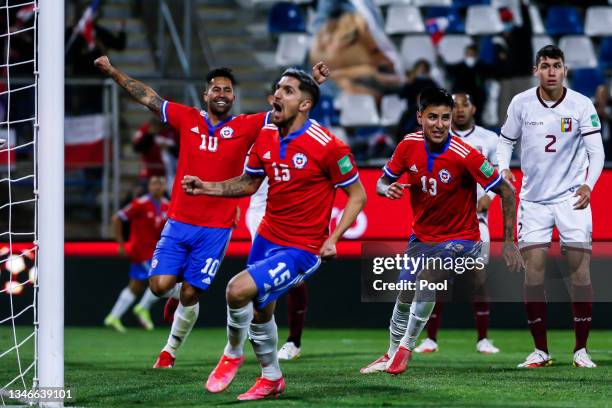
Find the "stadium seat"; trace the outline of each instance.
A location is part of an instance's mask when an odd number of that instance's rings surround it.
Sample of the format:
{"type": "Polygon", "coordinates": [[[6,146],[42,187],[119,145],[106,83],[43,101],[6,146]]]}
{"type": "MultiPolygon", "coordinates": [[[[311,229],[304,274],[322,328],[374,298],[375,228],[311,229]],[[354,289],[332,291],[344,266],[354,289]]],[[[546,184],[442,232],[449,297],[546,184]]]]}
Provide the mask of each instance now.
{"type": "Polygon", "coordinates": [[[322,94],[317,104],[310,112],[310,117],[318,122],[322,125],[328,128],[339,123],[338,115],[335,109],[334,104],[334,99],[331,95],[322,94]]]}
{"type": "Polygon", "coordinates": [[[535,58],[536,53],[543,47],[547,45],[553,44],[554,45],[555,43],[553,39],[549,36],[545,35],[534,35],[532,38],[533,57],[535,58]]]}
{"type": "Polygon", "coordinates": [[[410,35],[404,37],[401,42],[400,51],[404,65],[407,69],[411,69],[415,62],[421,59],[424,59],[433,64],[436,59],[435,52],[430,37],[427,35],[410,35]]]}
{"type": "Polygon", "coordinates": [[[414,0],[414,4],[417,6],[421,7],[436,6],[451,6],[453,2],[451,1],[453,0],[414,0]]]}
{"type": "Polygon", "coordinates": [[[492,36],[481,36],[479,43],[479,59],[486,64],[493,65],[496,60],[496,55],[495,44],[492,36]]]}
{"type": "Polygon", "coordinates": [[[577,69],[571,71],[572,89],[590,98],[591,98],[595,95],[595,91],[598,86],[605,83],[605,78],[601,70],[594,68],[587,68],[585,69],[577,69]]]}
{"type": "Polygon", "coordinates": [[[532,33],[538,35],[545,34],[545,30],[543,21],[539,9],[533,4],[529,6],[529,14],[531,19],[532,27],[532,33]]]}
{"type": "Polygon", "coordinates": [[[468,45],[473,43],[472,38],[466,35],[447,35],[443,37],[438,46],[439,53],[446,64],[455,64],[463,61],[465,48],[468,45]]]}
{"type": "Polygon", "coordinates": [[[500,33],[503,29],[503,25],[497,9],[486,5],[477,5],[471,6],[467,9],[466,25],[466,33],[470,35],[487,35],[500,33]]]}
{"type": "Polygon", "coordinates": [[[600,66],[604,69],[612,69],[612,36],[603,38],[599,48],[600,53],[599,56],[599,60],[600,66]]]}
{"type": "Polygon", "coordinates": [[[606,6],[600,7],[590,7],[587,9],[585,21],[585,34],[591,36],[608,36],[612,35],[612,7],[606,6]]]}
{"type": "Polygon", "coordinates": [[[339,98],[340,116],[340,125],[347,127],[370,126],[377,126],[380,122],[380,118],[377,111],[375,98],[373,96],[365,94],[341,94],[339,98]]]}
{"type": "Polygon", "coordinates": [[[578,11],[575,7],[559,6],[551,6],[548,11],[546,18],[546,24],[545,24],[547,33],[553,36],[560,35],[583,34],[583,26],[578,11]]]}
{"type": "Polygon", "coordinates": [[[384,6],[395,5],[393,4],[406,5],[411,5],[413,4],[413,0],[374,0],[375,4],[380,7],[384,6]]]}
{"type": "Polygon", "coordinates": [[[396,126],[398,123],[402,114],[406,108],[407,104],[405,99],[401,99],[398,95],[392,94],[383,96],[381,100],[381,125],[386,126],[396,126]]]}
{"type": "Polygon", "coordinates": [[[395,34],[414,33],[421,33],[425,32],[425,27],[418,7],[406,5],[390,5],[387,10],[386,17],[385,32],[391,35],[395,34]]]}
{"type": "Polygon", "coordinates": [[[278,2],[272,6],[269,12],[268,23],[268,31],[273,34],[288,32],[306,32],[306,24],[298,5],[288,2],[278,2]]]}
{"type": "Polygon", "coordinates": [[[452,4],[456,7],[469,7],[479,5],[490,5],[491,1],[489,0],[454,0],[452,4]]]}
{"type": "Polygon", "coordinates": [[[560,38],[559,47],[564,51],[566,63],[570,69],[590,68],[595,68],[597,65],[597,60],[594,48],[590,38],[586,36],[575,35],[571,35],[560,38]]]}
{"type": "Polygon", "coordinates": [[[279,37],[275,58],[277,65],[282,67],[286,66],[299,65],[303,64],[308,50],[310,46],[310,38],[307,34],[283,33],[279,37]]]}
{"type": "Polygon", "coordinates": [[[446,33],[465,33],[465,26],[462,18],[458,8],[452,7],[428,7],[425,12],[426,14],[426,20],[433,18],[444,17],[448,18],[448,26],[446,29],[446,33]]]}

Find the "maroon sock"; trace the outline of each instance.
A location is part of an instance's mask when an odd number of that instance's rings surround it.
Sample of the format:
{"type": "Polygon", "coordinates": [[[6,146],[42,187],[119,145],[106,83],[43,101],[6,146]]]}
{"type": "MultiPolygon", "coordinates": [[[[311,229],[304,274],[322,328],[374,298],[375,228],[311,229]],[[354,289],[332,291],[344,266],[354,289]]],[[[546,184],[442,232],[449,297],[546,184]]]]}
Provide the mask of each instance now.
{"type": "Polygon", "coordinates": [[[437,341],[437,335],[441,322],[441,315],[443,308],[444,302],[437,301],[427,323],[427,337],[433,340],[433,341],[437,341]]]}
{"type": "Polygon", "coordinates": [[[547,343],[546,314],[547,307],[546,300],[545,288],[543,284],[539,285],[533,286],[524,285],[524,294],[527,319],[528,325],[532,334],[536,348],[545,352],[548,353],[547,343]]]}
{"type": "Polygon", "coordinates": [[[475,301],[473,304],[473,308],[476,325],[478,336],[478,341],[479,341],[487,337],[488,328],[489,324],[489,302],[475,301]]]}
{"type": "Polygon", "coordinates": [[[298,348],[301,344],[301,338],[306,315],[308,303],[308,289],[306,283],[301,283],[303,284],[291,288],[288,293],[288,310],[289,332],[288,342],[293,342],[298,348]]]}
{"type": "Polygon", "coordinates": [[[593,297],[592,284],[582,286],[572,285],[572,308],[574,325],[575,337],[576,342],[574,352],[582,348],[586,348],[592,319],[592,299],[593,297]]]}

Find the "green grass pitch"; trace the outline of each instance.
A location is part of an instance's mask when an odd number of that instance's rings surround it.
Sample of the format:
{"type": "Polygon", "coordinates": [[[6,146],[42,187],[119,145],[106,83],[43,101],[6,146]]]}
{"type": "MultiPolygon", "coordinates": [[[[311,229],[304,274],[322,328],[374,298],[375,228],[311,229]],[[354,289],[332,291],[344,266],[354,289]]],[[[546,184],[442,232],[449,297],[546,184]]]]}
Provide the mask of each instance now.
{"type": "MultiPolygon", "coordinates": [[[[599,364],[598,369],[576,369],[571,366],[573,331],[549,331],[549,343],[556,364],[548,368],[521,370],[514,368],[533,349],[528,330],[493,330],[490,334],[502,351],[499,355],[480,355],[475,352],[475,330],[440,330],[440,351],[430,355],[415,355],[406,374],[394,377],[386,374],[361,375],[358,370],[387,349],[387,330],[318,330],[307,328],[304,335],[302,356],[299,360],[280,363],[288,384],[285,394],[277,400],[245,403],[249,406],[281,407],[294,406],[417,406],[500,407],[533,406],[543,407],[612,406],[612,331],[595,331],[591,334],[590,351],[595,362],[599,364]]],[[[245,345],[247,360],[227,392],[215,395],[204,392],[203,382],[218,360],[225,341],[225,329],[196,329],[178,354],[176,369],[152,370],[152,365],[168,334],[168,328],[159,328],[150,333],[133,327],[125,336],[102,328],[68,328],[65,333],[66,385],[73,391],[75,399],[66,405],[93,407],[168,407],[225,406],[237,404],[236,396],[250,387],[260,372],[249,343],[245,345]]],[[[17,374],[16,356],[12,353],[0,359],[0,381],[3,385],[17,374]]],[[[12,331],[3,326],[0,330],[0,353],[8,349],[13,341],[12,331]]],[[[31,361],[31,354],[24,349],[21,355],[24,361],[31,361]]],[[[280,340],[285,338],[287,330],[280,330],[280,340]]],[[[26,336],[26,331],[19,329],[18,337],[26,336]]]]}

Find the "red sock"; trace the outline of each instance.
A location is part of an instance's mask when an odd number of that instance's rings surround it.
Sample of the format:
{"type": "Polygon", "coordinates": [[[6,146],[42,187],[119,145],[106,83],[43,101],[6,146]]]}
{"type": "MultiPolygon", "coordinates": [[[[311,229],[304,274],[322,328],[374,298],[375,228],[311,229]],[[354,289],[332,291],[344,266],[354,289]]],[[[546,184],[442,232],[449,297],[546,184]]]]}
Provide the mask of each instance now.
{"type": "Polygon", "coordinates": [[[308,303],[308,289],[306,283],[291,288],[288,292],[288,310],[289,332],[288,342],[293,342],[299,348],[301,344],[301,338],[306,315],[308,303]]]}
{"type": "Polygon", "coordinates": [[[546,299],[545,288],[543,284],[539,285],[531,286],[524,285],[524,295],[528,326],[534,339],[535,347],[538,349],[548,353],[547,342],[546,319],[546,312],[547,308],[546,299]]]}
{"type": "Polygon", "coordinates": [[[476,325],[478,336],[478,341],[479,341],[487,337],[488,328],[489,324],[489,303],[480,301],[476,302],[476,300],[473,304],[473,308],[476,325]]]}
{"type": "Polygon", "coordinates": [[[582,348],[586,348],[588,338],[592,319],[592,299],[593,297],[592,284],[582,286],[572,285],[572,308],[574,325],[575,337],[576,340],[574,352],[582,348]]]}
{"type": "Polygon", "coordinates": [[[437,301],[427,323],[427,337],[437,342],[437,335],[439,328],[441,324],[441,315],[443,308],[444,302],[437,301]]]}

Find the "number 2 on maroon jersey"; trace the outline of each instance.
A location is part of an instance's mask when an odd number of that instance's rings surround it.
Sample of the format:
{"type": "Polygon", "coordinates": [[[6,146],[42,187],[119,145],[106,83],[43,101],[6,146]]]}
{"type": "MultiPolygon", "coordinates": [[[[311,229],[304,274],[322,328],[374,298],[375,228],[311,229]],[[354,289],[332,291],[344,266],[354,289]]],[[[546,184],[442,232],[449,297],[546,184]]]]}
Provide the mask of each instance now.
{"type": "Polygon", "coordinates": [[[555,144],[556,140],[556,136],[554,135],[546,135],[545,138],[547,139],[551,139],[551,140],[545,147],[545,152],[553,153],[556,152],[556,149],[552,147],[555,144]]]}

